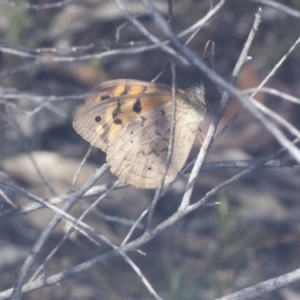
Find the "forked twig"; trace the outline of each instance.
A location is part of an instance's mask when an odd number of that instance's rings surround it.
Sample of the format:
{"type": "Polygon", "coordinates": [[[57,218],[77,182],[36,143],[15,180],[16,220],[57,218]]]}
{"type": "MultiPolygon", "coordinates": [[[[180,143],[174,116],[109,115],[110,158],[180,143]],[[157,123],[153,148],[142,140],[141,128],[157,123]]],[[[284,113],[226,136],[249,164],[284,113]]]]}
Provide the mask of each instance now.
{"type": "Polygon", "coordinates": [[[280,11],[284,12],[293,16],[293,17],[300,18],[300,12],[295,9],[293,9],[287,6],[282,4],[275,1],[269,0],[252,0],[253,2],[257,2],[274,8],[279,10],[280,11]]]}
{"type": "MultiPolygon", "coordinates": [[[[60,221],[61,220],[61,216],[57,214],[53,218],[37,240],[32,249],[31,254],[27,257],[20,270],[15,283],[11,297],[11,300],[15,300],[19,299],[21,294],[25,279],[35,259],[41,248],[49,236],[60,221]]],[[[89,190],[108,168],[108,164],[105,164],[95,172],[83,186],[76,192],[72,196],[62,209],[62,211],[66,211],[70,210],[75,203],[83,196],[85,192],[89,190]]]]}

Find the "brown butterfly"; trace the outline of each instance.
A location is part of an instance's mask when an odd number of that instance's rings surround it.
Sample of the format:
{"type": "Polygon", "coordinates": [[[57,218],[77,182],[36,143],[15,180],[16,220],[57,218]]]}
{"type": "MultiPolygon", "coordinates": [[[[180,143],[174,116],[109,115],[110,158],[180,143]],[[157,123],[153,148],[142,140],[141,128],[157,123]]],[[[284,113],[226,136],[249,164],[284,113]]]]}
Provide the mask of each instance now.
{"type": "MultiPolygon", "coordinates": [[[[157,188],[167,167],[167,158],[172,116],[172,88],[166,85],[135,80],[119,79],[102,83],[90,91],[85,101],[85,108],[76,115],[73,124],[75,130],[87,141],[107,153],[107,161],[111,168],[111,172],[117,176],[121,182],[141,188],[157,188]]],[[[198,130],[199,123],[203,120],[206,110],[203,85],[190,88],[186,90],[177,89],[176,94],[177,107],[173,149],[168,171],[164,183],[172,182],[183,167],[186,161],[198,130]]]]}

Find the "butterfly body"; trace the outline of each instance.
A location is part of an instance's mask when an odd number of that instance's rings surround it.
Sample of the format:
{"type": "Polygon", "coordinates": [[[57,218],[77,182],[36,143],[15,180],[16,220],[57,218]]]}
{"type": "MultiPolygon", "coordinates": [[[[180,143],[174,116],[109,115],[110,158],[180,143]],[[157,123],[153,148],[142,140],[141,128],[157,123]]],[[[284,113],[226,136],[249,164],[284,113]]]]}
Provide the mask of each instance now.
{"type": "MultiPolygon", "coordinates": [[[[82,112],[76,115],[73,124],[75,130],[85,139],[93,145],[107,153],[107,162],[111,166],[111,170],[122,182],[143,188],[157,188],[167,167],[167,159],[172,119],[172,92],[170,86],[142,81],[121,79],[104,82],[90,92],[85,101],[85,107],[82,112]]],[[[185,163],[197,133],[199,124],[202,120],[205,113],[204,90],[196,87],[185,91],[178,89],[175,94],[177,103],[173,150],[165,182],[168,183],[174,179],[185,163]]]]}

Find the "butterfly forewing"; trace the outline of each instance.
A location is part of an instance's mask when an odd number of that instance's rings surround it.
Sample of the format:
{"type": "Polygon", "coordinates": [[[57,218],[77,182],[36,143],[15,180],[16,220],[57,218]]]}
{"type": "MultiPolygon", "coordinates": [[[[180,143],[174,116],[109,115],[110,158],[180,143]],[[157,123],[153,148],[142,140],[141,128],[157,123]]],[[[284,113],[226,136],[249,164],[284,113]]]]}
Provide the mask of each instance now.
{"type": "MultiPolygon", "coordinates": [[[[140,94],[138,98],[133,95],[127,95],[104,100],[93,106],[86,106],[84,110],[76,114],[73,124],[74,129],[89,142],[94,146],[106,151],[112,142],[116,139],[123,127],[127,125],[131,121],[132,121],[157,107],[161,106],[165,103],[169,102],[170,97],[170,93],[161,92],[159,93],[140,94]]],[[[151,122],[148,118],[146,121],[151,122]]],[[[161,114],[165,113],[161,110],[161,114]]]]}
{"type": "Polygon", "coordinates": [[[136,97],[136,95],[146,94],[153,93],[160,93],[164,92],[171,93],[171,88],[166,85],[147,82],[136,80],[128,80],[120,79],[118,80],[113,80],[105,82],[100,84],[89,92],[85,100],[86,105],[90,107],[92,106],[96,106],[99,102],[113,98],[124,96],[136,97]]]}

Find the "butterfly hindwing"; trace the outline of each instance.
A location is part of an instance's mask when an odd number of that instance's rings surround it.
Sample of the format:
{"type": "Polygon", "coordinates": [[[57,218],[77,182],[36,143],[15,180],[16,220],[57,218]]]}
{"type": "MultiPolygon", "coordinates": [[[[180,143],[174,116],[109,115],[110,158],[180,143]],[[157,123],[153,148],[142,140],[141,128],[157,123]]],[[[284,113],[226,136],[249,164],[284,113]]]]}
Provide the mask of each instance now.
{"type": "MultiPolygon", "coordinates": [[[[167,159],[172,116],[171,101],[162,106],[146,113],[142,116],[149,121],[144,123],[143,126],[136,124],[137,119],[133,120],[125,127],[120,131],[119,135],[111,145],[106,159],[111,166],[111,171],[123,182],[139,187],[154,188],[158,186],[167,167],[167,159]],[[159,110],[165,110],[166,114],[162,116],[159,110]],[[131,128],[136,128],[136,131],[132,131],[131,128]]],[[[194,140],[199,122],[199,114],[190,114],[186,109],[182,110],[182,106],[178,105],[174,139],[175,142],[173,147],[172,156],[165,181],[166,184],[174,179],[182,168],[186,161],[194,140]],[[175,141],[181,141],[180,145],[175,141]]]]}

